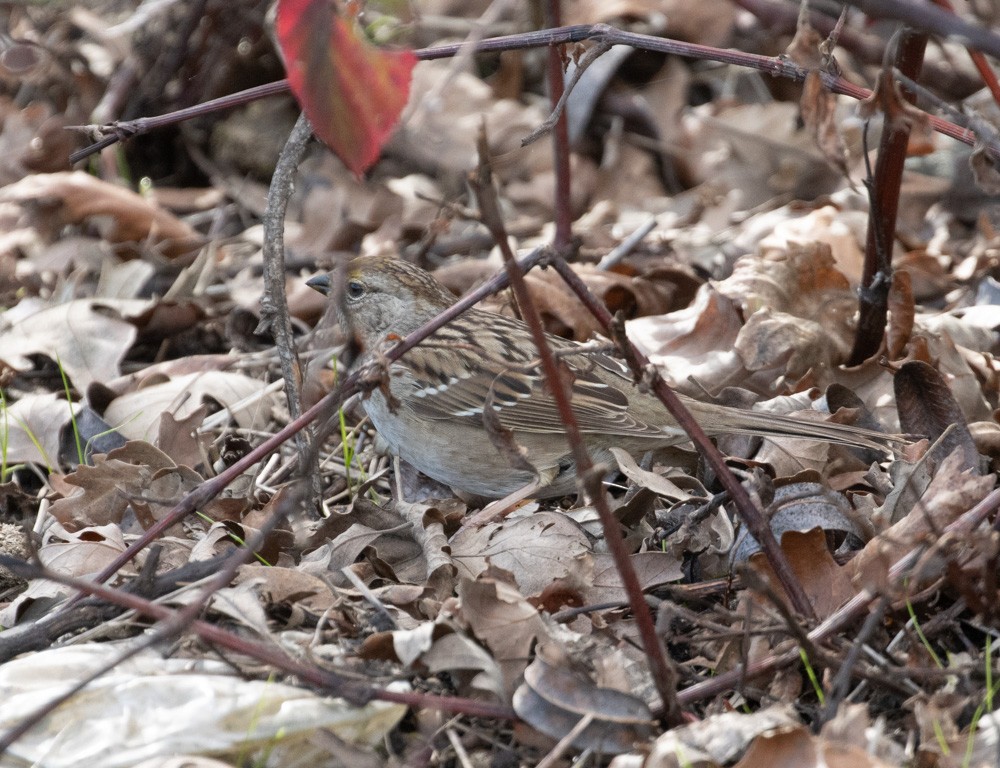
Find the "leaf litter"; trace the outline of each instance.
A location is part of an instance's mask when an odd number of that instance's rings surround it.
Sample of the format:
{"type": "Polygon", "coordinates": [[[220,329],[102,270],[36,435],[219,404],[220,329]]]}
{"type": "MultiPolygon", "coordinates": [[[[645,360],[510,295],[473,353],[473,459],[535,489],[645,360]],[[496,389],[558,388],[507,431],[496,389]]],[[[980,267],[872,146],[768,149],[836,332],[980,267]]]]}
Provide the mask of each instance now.
{"type": "MultiPolygon", "coordinates": [[[[257,558],[199,609],[203,619],[379,688],[425,693],[410,709],[317,696],[298,679],[245,653],[214,663],[212,643],[192,632],[119,664],[9,747],[10,764],[62,765],[74,749],[112,750],[121,765],[175,753],[273,765],[330,762],[338,754],[403,764],[433,746],[432,765],[465,759],[563,764],[585,752],[613,765],[983,765],[995,756],[996,534],[953,526],[992,495],[997,469],[996,200],[963,179],[969,155],[941,138],[921,138],[937,164],[911,157],[903,187],[887,340],[882,356],[848,369],[868,218],[857,106],[818,87],[815,75],[800,94],[772,90],[753,72],[632,54],[589,82],[575,115],[572,200],[581,276],[673,386],[691,395],[769,411],[832,412],[835,420],[913,436],[891,456],[800,440],[720,439],[719,444],[769,520],[821,623],[865,591],[879,597],[872,608],[817,644],[803,640],[814,625],[790,613],[774,573],[697,457],[683,446],[649,458],[623,455],[607,470],[615,514],[676,672],[688,724],[666,732],[623,585],[591,508],[568,499],[526,506],[503,522],[463,529],[461,519],[478,505],[403,469],[405,497],[394,497],[394,473],[355,405],[329,420],[315,482],[324,510],[287,508],[303,459],[289,440],[161,538],[159,552],[119,571],[117,587],[157,563],[161,575],[233,551],[262,532],[257,558]],[[513,707],[519,722],[435,714],[437,695],[513,707]],[[768,676],[745,676],[705,697],[685,694],[747,663],[764,662],[802,646],[768,676]],[[143,745],[123,740],[112,707],[142,711],[143,745]],[[611,268],[596,266],[642,227],[646,233],[611,268]],[[919,555],[901,580],[892,566],[915,551],[919,555]]],[[[12,39],[45,48],[27,83],[1,72],[0,355],[3,524],[25,532],[1,547],[66,576],[93,577],[188,494],[236,463],[289,421],[273,340],[259,331],[262,195],[274,160],[261,140],[237,146],[241,119],[254,136],[286,134],[296,107],[282,96],[273,110],[237,110],[190,129],[138,138],[85,173],[68,166],[65,125],[89,123],[120,69],[142,73],[115,117],[150,115],[177,109],[185,81],[193,103],[217,96],[218,83],[171,78],[162,30],[191,21],[189,4],[149,13],[80,9],[59,19],[47,8],[4,11],[12,39]]],[[[301,283],[357,254],[398,255],[428,266],[458,295],[488,278],[501,266],[486,229],[469,214],[464,175],[474,167],[476,134],[485,120],[511,237],[523,252],[550,242],[555,171],[547,144],[519,145],[547,116],[534,51],[417,63],[411,100],[375,171],[361,178],[317,146],[308,151],[287,218],[286,273],[303,390],[317,401],[350,364],[334,318],[301,283]]],[[[9,631],[40,630],[43,646],[20,658],[16,635],[0,651],[0,722],[5,730],[135,641],[128,636],[153,630],[128,613],[46,636],[44,627],[70,589],[37,576],[5,593],[0,620],[9,631]]],[[[760,40],[726,3],[574,3],[573,23],[637,21],[668,36],[753,51],[760,40]]],[[[190,49],[185,67],[240,73],[249,83],[281,77],[258,3],[214,44],[190,49]]],[[[551,270],[535,271],[528,285],[550,332],[583,341],[599,327],[551,270]]],[[[468,32],[476,20],[447,2],[427,1],[411,31],[415,45],[441,38],[431,21],[446,17],[468,32]]],[[[840,48],[837,57],[876,84],[878,70],[840,48]]],[[[164,599],[170,606],[200,605],[191,585],[164,599]]],[[[489,307],[512,314],[514,302],[500,293],[489,307]]],[[[496,26],[528,20],[513,5],[496,26]]]]}

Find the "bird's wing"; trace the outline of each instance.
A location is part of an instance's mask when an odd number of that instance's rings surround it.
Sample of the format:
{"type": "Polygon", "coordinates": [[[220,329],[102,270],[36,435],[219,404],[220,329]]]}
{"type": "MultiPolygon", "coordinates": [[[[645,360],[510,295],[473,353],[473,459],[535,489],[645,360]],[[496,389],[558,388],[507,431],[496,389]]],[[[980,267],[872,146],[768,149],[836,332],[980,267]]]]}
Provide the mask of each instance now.
{"type": "MultiPolygon", "coordinates": [[[[422,418],[468,420],[470,424],[483,425],[483,409],[489,401],[504,427],[516,431],[545,433],[564,429],[555,399],[545,386],[537,362],[513,360],[483,351],[474,369],[462,366],[451,342],[432,339],[407,353],[397,365],[405,366],[414,383],[409,407],[422,418]]],[[[565,359],[572,373],[572,401],[580,429],[585,433],[656,437],[664,435],[664,429],[637,420],[629,411],[630,380],[618,372],[623,370],[612,357],[595,365],[582,364],[583,359],[591,356],[580,354],[565,359]],[[616,364],[612,369],[608,360],[616,364]]]]}

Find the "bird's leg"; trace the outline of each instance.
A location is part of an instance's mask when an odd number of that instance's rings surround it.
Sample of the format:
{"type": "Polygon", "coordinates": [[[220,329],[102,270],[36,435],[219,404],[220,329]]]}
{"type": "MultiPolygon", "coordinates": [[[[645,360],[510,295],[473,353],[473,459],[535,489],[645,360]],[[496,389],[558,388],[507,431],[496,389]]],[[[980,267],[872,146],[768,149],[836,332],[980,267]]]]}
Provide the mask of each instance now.
{"type": "Polygon", "coordinates": [[[479,528],[489,523],[501,521],[514,510],[520,502],[530,497],[543,487],[549,484],[550,480],[543,478],[536,478],[526,485],[503,498],[492,502],[476,513],[463,521],[462,527],[479,528]]]}

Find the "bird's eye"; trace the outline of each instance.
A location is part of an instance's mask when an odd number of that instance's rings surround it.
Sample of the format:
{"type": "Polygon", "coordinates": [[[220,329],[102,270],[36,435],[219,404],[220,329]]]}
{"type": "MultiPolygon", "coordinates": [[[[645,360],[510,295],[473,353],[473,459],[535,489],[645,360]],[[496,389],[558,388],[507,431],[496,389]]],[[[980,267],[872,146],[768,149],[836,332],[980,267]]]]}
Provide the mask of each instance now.
{"type": "Polygon", "coordinates": [[[346,295],[351,299],[359,299],[365,292],[365,287],[361,282],[352,280],[347,282],[346,287],[346,295]]]}

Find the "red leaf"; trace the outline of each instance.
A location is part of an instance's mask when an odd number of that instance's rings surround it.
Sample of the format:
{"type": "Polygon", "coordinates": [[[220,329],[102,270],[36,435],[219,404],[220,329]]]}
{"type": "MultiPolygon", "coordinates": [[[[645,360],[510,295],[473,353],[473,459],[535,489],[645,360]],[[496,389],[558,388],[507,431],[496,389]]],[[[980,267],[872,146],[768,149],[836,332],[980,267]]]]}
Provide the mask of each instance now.
{"type": "Polygon", "coordinates": [[[412,70],[417,60],[411,51],[386,51],[374,47],[358,34],[353,22],[340,16],[332,0],[279,0],[276,25],[277,37],[284,56],[291,89],[311,123],[317,136],[327,144],[354,173],[360,174],[375,161],[407,102],[412,70]]]}

